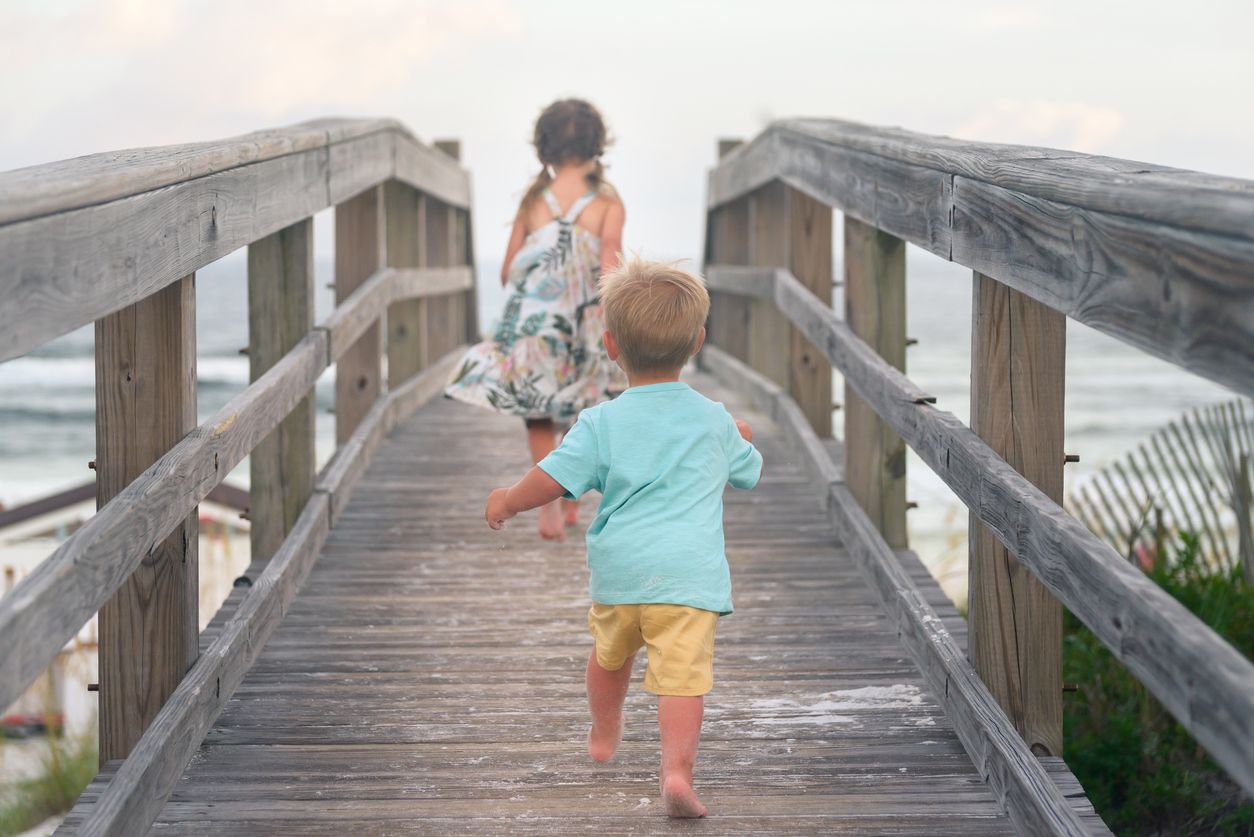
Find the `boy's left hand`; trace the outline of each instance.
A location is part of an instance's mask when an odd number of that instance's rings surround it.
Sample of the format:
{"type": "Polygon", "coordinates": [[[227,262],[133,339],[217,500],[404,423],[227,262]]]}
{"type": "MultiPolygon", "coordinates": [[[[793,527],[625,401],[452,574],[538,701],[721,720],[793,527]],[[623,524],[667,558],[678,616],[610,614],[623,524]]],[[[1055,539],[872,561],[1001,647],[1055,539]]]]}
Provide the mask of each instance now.
{"type": "Polygon", "coordinates": [[[509,509],[507,501],[509,488],[497,488],[490,493],[487,502],[485,512],[485,518],[490,528],[497,530],[503,529],[507,520],[516,515],[509,509]]]}

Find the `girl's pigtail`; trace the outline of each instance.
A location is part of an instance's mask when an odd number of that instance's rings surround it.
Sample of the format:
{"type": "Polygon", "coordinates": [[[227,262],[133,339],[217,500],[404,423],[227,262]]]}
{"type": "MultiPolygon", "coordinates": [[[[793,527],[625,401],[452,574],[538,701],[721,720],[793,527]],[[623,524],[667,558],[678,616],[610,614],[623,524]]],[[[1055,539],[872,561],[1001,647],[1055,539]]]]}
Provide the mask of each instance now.
{"type": "Polygon", "coordinates": [[[534,200],[538,199],[552,182],[552,178],[548,165],[542,165],[542,169],[525,193],[520,203],[516,217],[521,218],[525,216],[528,208],[534,200]]]}

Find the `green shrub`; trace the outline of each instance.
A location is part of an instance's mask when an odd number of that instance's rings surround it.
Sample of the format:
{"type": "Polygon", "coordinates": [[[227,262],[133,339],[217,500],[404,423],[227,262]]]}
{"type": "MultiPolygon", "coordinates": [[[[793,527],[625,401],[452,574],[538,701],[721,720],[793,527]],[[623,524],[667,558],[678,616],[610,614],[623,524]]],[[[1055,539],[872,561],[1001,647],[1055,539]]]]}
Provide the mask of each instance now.
{"type": "Polygon", "coordinates": [[[94,737],[88,736],[80,738],[49,737],[41,773],[34,778],[20,781],[0,790],[0,835],[17,834],[35,827],[51,816],[69,811],[83,790],[97,774],[98,758],[94,737]]]}
{"type": "MultiPolygon", "coordinates": [[[[1086,790],[1095,808],[1117,835],[1186,834],[1254,835],[1254,805],[1167,711],[1139,684],[1102,644],[1070,614],[1066,616],[1063,664],[1065,682],[1078,684],[1078,692],[1067,694],[1064,703],[1065,759],[1086,790]]],[[[1169,559],[1149,572],[1150,577],[1246,656],[1254,658],[1254,588],[1244,582],[1239,572],[1216,572],[1200,564],[1197,537],[1182,533],[1169,559]]]]}

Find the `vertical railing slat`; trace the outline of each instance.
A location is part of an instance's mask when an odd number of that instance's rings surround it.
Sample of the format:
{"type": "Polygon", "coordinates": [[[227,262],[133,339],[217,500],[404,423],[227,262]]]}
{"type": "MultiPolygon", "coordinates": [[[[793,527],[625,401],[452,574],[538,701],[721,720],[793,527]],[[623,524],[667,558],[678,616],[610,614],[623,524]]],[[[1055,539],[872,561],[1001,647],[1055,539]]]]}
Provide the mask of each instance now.
{"type": "MultiPolygon", "coordinates": [[[[335,289],[338,306],[365,280],[385,264],[385,212],[382,185],[373,187],[337,205],[335,209],[335,289]]],[[[383,335],[379,323],[375,323],[336,362],[336,444],[344,444],[373,405],[381,389],[381,355],[383,335]]]]}
{"type": "MultiPolygon", "coordinates": [[[[248,249],[249,350],[250,381],[256,381],[308,334],[314,322],[313,222],[308,218],[253,243],[248,249]]],[[[315,409],[312,394],[303,399],[286,419],[250,453],[250,516],[251,560],[267,560],[279,547],[301,513],[312,492],[315,474],[315,409]]]]}
{"type": "MultiPolygon", "coordinates": [[[[196,426],[195,277],[187,276],[137,303],[97,321],[95,328],[97,508],[106,504],[196,426]]],[[[151,548],[140,566],[99,612],[100,764],[127,756],[196,658],[198,643],[198,517],[194,511],[168,536],[151,548]]]]}
{"type": "MultiPolygon", "coordinates": [[[[847,215],[844,220],[844,283],[846,319],[851,329],[891,365],[905,371],[905,242],[847,215]]],[[[847,383],[844,402],[845,450],[845,474],[849,489],[892,548],[905,548],[908,542],[906,524],[906,447],[904,442],[847,383]]]]}
{"type": "MultiPolygon", "coordinates": [[[[1065,315],[977,272],[973,281],[971,428],[1013,467],[1057,503],[1062,504],[1065,346],[1065,315]]],[[[971,512],[969,518],[969,655],[980,676],[1035,754],[1062,755],[1061,645],[1061,607],[1048,592],[971,512]]]]}

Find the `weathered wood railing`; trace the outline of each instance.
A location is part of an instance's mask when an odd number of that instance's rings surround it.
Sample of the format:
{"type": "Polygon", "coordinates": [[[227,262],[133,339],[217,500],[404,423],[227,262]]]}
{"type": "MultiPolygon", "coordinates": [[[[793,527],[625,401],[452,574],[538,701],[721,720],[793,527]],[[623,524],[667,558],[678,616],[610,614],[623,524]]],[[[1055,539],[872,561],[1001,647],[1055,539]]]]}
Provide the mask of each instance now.
{"type": "Polygon", "coordinates": [[[0,360],[10,359],[89,322],[96,321],[98,513],[0,602],[0,708],[15,700],[84,622],[100,611],[100,760],[126,759],[83,828],[86,833],[133,834],[148,828],[199,743],[289,605],[361,472],[386,431],[439,390],[461,346],[477,334],[469,237],[470,186],[453,142],[426,147],[394,121],[323,120],[219,142],[98,155],[0,175],[0,360]],[[253,565],[261,574],[206,652],[198,656],[196,506],[250,452],[253,565]],[[251,385],[198,427],[195,406],[195,270],[247,245],[251,385]],[[313,324],[313,213],[335,206],[335,310],[323,323],[313,324]],[[336,453],[319,475],[315,473],[313,386],[331,364],[336,365],[336,453]]]}
{"type": "Polygon", "coordinates": [[[1070,152],[972,143],[829,120],[777,122],[747,145],[725,140],[709,180],[706,259],[712,302],[706,365],[756,396],[809,452],[847,547],[879,591],[908,648],[946,706],[964,744],[1021,828],[1075,832],[1078,825],[1030,755],[1061,755],[1060,601],[1095,633],[1247,791],[1254,792],[1254,665],[1061,508],[1065,320],[1068,316],[1244,394],[1254,394],[1254,183],[1070,152]],[[905,376],[905,246],[907,242],[974,269],[971,427],[965,426],[905,376]],[[894,558],[892,549],[906,545],[905,450],[908,443],[970,509],[970,663],[894,558]],[[818,438],[830,434],[829,362],[845,376],[844,473],[837,471],[818,438]],[[831,207],[844,211],[844,319],[831,310],[831,207]]]}

